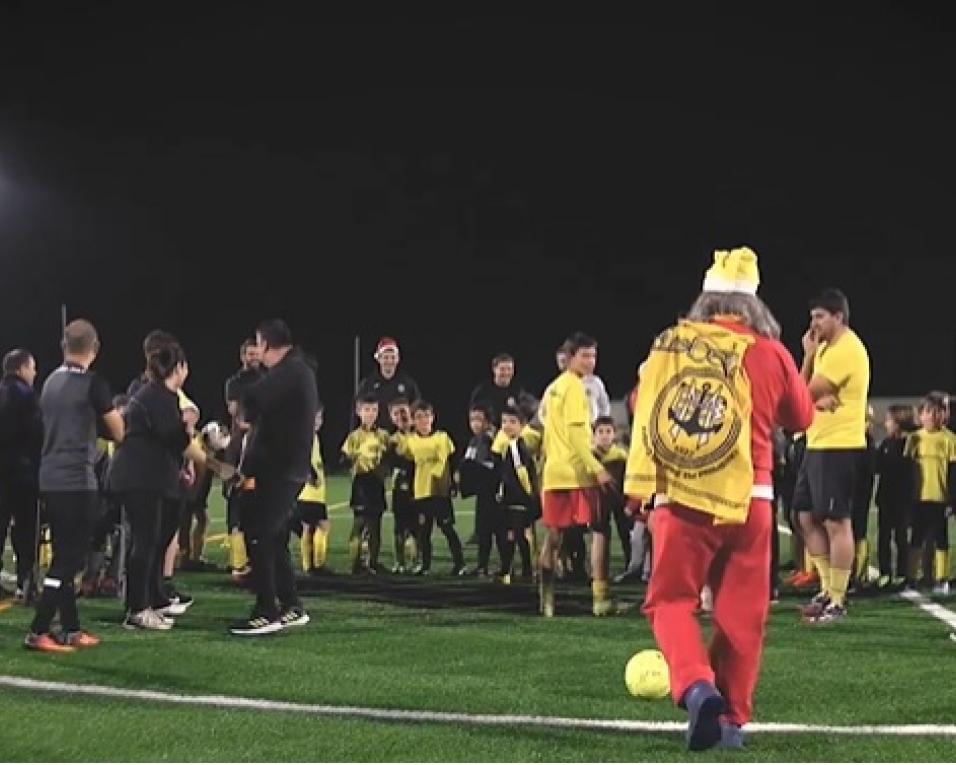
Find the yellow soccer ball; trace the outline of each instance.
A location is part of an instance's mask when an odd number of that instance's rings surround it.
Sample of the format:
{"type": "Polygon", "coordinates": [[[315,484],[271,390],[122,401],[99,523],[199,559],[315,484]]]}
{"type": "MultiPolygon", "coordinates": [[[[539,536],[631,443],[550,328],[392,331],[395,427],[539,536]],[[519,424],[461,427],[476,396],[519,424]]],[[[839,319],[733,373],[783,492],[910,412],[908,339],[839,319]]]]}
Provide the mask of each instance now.
{"type": "Polygon", "coordinates": [[[668,697],[670,693],[670,679],[668,666],[661,652],[657,650],[643,650],[634,655],[628,662],[625,669],[625,685],[632,696],[642,699],[651,700],[663,699],[668,697]]]}

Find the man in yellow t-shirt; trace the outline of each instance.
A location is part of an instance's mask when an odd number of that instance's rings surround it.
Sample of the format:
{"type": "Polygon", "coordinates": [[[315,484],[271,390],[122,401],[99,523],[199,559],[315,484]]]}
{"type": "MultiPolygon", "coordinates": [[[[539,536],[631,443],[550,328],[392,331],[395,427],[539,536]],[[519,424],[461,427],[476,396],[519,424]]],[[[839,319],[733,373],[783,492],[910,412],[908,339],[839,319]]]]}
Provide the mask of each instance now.
{"type": "Polygon", "coordinates": [[[849,325],[849,305],[846,296],[837,289],[826,289],[810,302],[811,325],[803,339],[804,357],[801,373],[807,382],[817,410],[813,423],[807,431],[807,449],[798,477],[793,499],[811,561],[821,576],[821,590],[802,611],[807,622],[821,624],[840,620],[846,613],[845,597],[854,562],[855,546],[852,526],[853,498],[857,494],[858,470],[866,443],[866,420],[870,375],[870,364],[866,347],[849,325]]]}
{"type": "MultiPolygon", "coordinates": [[[[607,547],[607,532],[598,522],[600,514],[600,491],[613,488],[613,478],[592,452],[590,407],[583,378],[593,373],[597,362],[597,342],[582,333],[575,333],[567,342],[568,368],[549,385],[546,405],[547,415],[544,431],[543,448],[545,458],[542,476],[542,521],[548,532],[541,553],[541,612],[546,616],[554,616],[554,573],[564,531],[576,526],[592,526],[595,532],[592,541],[592,558],[604,560],[607,547]]],[[[608,579],[595,578],[592,582],[595,615],[602,615],[611,611],[608,579]]]]}

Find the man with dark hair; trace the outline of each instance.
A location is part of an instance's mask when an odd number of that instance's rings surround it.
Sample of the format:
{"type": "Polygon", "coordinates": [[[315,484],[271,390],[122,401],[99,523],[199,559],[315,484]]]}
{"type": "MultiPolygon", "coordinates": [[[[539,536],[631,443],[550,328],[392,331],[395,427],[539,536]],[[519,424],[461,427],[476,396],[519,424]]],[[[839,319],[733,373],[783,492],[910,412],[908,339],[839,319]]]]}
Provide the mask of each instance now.
{"type": "Polygon", "coordinates": [[[601,491],[611,490],[614,485],[613,478],[592,452],[592,438],[590,408],[583,378],[593,373],[597,362],[597,341],[579,332],[571,336],[566,343],[568,358],[567,369],[548,386],[543,447],[546,456],[542,476],[542,521],[548,532],[541,551],[540,607],[543,616],[552,617],[555,611],[555,568],[565,532],[575,527],[590,526],[595,533],[592,546],[593,578],[592,582],[593,612],[596,616],[609,615],[614,609],[609,587],[607,566],[607,523],[600,500],[601,491]]]}
{"type": "Polygon", "coordinates": [[[16,556],[17,597],[26,601],[31,600],[37,584],[30,580],[36,554],[35,543],[35,532],[37,521],[38,473],[43,437],[43,422],[33,385],[37,374],[35,361],[29,350],[17,349],[7,353],[3,360],[3,379],[0,383],[0,557],[2,555],[8,527],[12,519],[11,539],[16,556]]]}
{"type": "Polygon", "coordinates": [[[262,376],[261,359],[259,348],[254,338],[248,338],[241,344],[239,354],[241,366],[239,370],[227,379],[225,383],[225,398],[229,415],[234,421],[244,389],[255,382],[262,376]]]}
{"type": "Polygon", "coordinates": [[[65,327],[62,342],[64,361],[45,381],[40,399],[44,428],[44,437],[39,470],[39,489],[44,500],[53,538],[53,558],[43,583],[43,591],[25,644],[27,648],[47,652],[68,652],[97,645],[99,640],[80,629],[73,581],[82,566],[98,510],[98,487],[94,468],[98,425],[102,424],[109,438],[120,443],[124,435],[124,420],[114,407],[109,387],[105,381],[89,369],[98,354],[100,346],[96,330],[89,321],[75,320],[65,327]],[[63,632],[56,639],[51,633],[52,622],[58,612],[63,632]]]}
{"type": "Polygon", "coordinates": [[[310,619],[297,596],[289,546],[291,517],[298,496],[311,475],[311,460],[315,418],[319,403],[315,376],[298,349],[294,348],[291,331],[283,320],[271,319],[261,323],[256,329],[257,343],[267,373],[244,391],[241,403],[243,415],[252,426],[240,469],[244,483],[254,482],[254,487],[242,506],[241,520],[252,568],[252,579],[256,602],[250,617],[232,628],[233,635],[252,636],[270,634],[286,627],[305,625],[310,619]]]}
{"type": "Polygon", "coordinates": [[[493,378],[478,384],[473,390],[469,400],[469,409],[482,404],[489,409],[492,425],[500,426],[501,413],[505,407],[516,407],[523,396],[528,396],[515,376],[515,360],[510,354],[502,353],[495,356],[492,360],[491,365],[493,378]]]}
{"type": "MultiPolygon", "coordinates": [[[[239,347],[240,369],[225,381],[225,399],[229,416],[232,439],[223,459],[234,466],[238,461],[242,438],[242,432],[240,414],[240,404],[244,391],[260,379],[264,373],[261,367],[260,351],[255,338],[247,338],[239,347]]],[[[242,583],[249,573],[248,559],[243,536],[239,528],[240,520],[235,494],[224,487],[227,511],[227,530],[229,541],[229,567],[235,580],[242,583]]]]}
{"type": "Polygon", "coordinates": [[[361,381],[353,404],[365,397],[373,396],[378,402],[379,408],[377,426],[386,430],[391,429],[390,410],[391,402],[402,397],[412,404],[421,398],[419,387],[413,378],[403,370],[399,370],[400,353],[397,341],[390,337],[383,337],[378,341],[374,357],[379,367],[361,381]]]}
{"type": "Polygon", "coordinates": [[[838,289],[828,288],[810,302],[811,324],[803,338],[804,358],[801,373],[808,385],[817,410],[813,424],[807,431],[807,447],[794,494],[794,507],[798,512],[807,550],[821,580],[821,590],[803,611],[809,623],[827,623],[840,620],[845,614],[845,597],[854,562],[855,548],[852,521],[854,497],[858,492],[858,471],[866,445],[866,418],[870,371],[867,349],[849,325],[849,305],[846,296],[838,289]]]}

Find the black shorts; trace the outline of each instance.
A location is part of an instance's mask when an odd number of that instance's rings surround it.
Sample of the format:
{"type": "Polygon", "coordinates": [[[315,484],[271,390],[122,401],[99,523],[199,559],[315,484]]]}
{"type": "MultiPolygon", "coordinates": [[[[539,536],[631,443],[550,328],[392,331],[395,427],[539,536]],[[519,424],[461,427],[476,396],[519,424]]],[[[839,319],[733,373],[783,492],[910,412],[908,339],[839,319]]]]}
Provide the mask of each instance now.
{"type": "Polygon", "coordinates": [[[911,547],[920,548],[927,542],[932,543],[936,550],[949,550],[949,545],[945,503],[925,502],[918,502],[913,509],[912,516],[911,547]]]}
{"type": "Polygon", "coordinates": [[[418,514],[414,501],[409,493],[401,491],[394,491],[392,495],[392,510],[394,514],[394,535],[414,534],[419,525],[418,514]]]}
{"type": "Polygon", "coordinates": [[[303,523],[312,526],[316,526],[319,522],[328,520],[327,504],[320,502],[309,502],[297,500],[294,516],[295,520],[299,523],[303,523]]]}
{"type": "Polygon", "coordinates": [[[531,509],[523,507],[503,506],[506,528],[516,531],[522,531],[533,526],[535,520],[531,509]]]}
{"type": "Polygon", "coordinates": [[[820,450],[808,449],[801,465],[793,497],[793,508],[799,512],[809,512],[830,520],[849,519],[853,514],[854,498],[858,493],[858,471],[864,449],[848,449],[820,450]]]}
{"type": "Polygon", "coordinates": [[[384,481],[377,475],[369,473],[354,475],[352,482],[352,488],[350,500],[350,506],[356,514],[383,514],[386,508],[385,488],[384,481]]]}
{"type": "Polygon", "coordinates": [[[426,521],[430,520],[441,526],[446,525],[454,525],[455,520],[453,504],[451,499],[447,497],[431,497],[415,501],[416,513],[425,516],[426,521]]]}

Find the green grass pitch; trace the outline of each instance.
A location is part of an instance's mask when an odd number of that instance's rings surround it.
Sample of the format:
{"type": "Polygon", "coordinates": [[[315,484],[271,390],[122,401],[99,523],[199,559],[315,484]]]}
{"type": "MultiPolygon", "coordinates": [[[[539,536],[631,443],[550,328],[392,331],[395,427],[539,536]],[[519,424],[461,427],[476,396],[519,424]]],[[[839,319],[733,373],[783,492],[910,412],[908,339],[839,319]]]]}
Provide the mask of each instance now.
{"type": "MultiPolygon", "coordinates": [[[[654,646],[650,630],[636,608],[622,617],[599,620],[589,617],[590,592],[584,585],[559,590],[559,617],[547,621],[535,616],[536,597],[530,585],[503,586],[442,575],[451,567],[443,537],[435,533],[436,575],[424,580],[407,577],[354,577],[345,575],[350,512],[341,506],[333,510],[332,565],[338,576],[303,581],[304,600],[314,619],[311,625],[264,640],[239,640],[226,634],[227,623],[248,613],[252,596],[232,585],[225,574],[179,574],[178,583],[198,601],[171,633],[130,633],[120,628],[121,605],[109,599],[80,601],[85,626],[104,639],[99,648],[67,656],[35,655],[19,647],[31,615],[19,606],[0,615],[0,675],[191,694],[218,694],[300,702],[416,710],[650,720],[682,720],[670,701],[644,702],[630,698],[623,687],[623,667],[634,651],[654,646]]],[[[808,734],[758,735],[742,753],[711,752],[697,757],[686,752],[679,733],[642,734],[438,724],[386,723],[294,713],[215,709],[0,689],[4,720],[0,737],[4,760],[255,761],[309,760],[664,761],[724,760],[737,761],[951,761],[956,740],[939,737],[903,738],[808,734]]],[[[947,638],[948,627],[906,602],[892,599],[857,599],[846,623],[815,631],[799,625],[794,595],[773,608],[756,708],[758,721],[852,725],[954,722],[956,715],[956,644],[947,638]]],[[[458,528],[464,539],[472,530],[471,501],[458,501],[458,528]]],[[[349,495],[346,478],[331,479],[329,505],[342,505],[349,495]]],[[[222,503],[213,491],[213,535],[224,532],[222,503]]],[[[207,545],[206,557],[224,565],[227,551],[216,540],[207,545]]],[[[382,561],[391,565],[390,516],[386,516],[382,561]]],[[[618,588],[623,601],[639,603],[641,587],[618,588]]],[[[474,564],[474,547],[465,552],[474,564]]]]}

